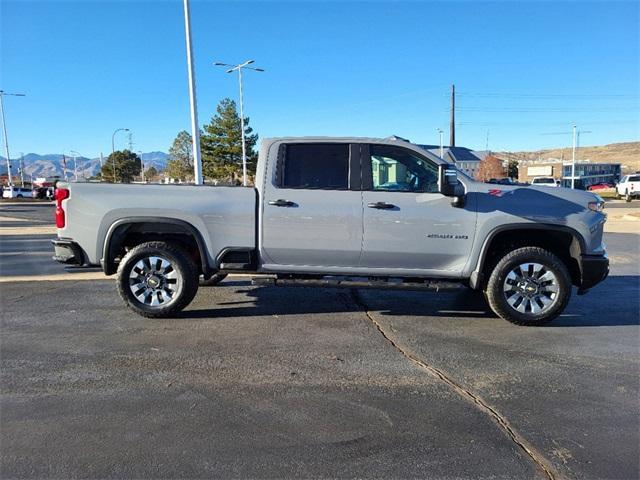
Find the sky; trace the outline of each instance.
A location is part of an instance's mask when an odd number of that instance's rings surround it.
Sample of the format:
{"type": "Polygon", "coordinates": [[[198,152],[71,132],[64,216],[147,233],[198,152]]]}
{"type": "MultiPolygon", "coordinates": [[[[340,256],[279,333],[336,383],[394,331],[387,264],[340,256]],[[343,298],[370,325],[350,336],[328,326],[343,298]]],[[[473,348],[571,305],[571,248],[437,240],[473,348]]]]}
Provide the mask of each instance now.
{"type": "MultiPolygon", "coordinates": [[[[212,65],[215,60],[235,64],[251,58],[266,71],[245,73],[245,114],[260,137],[312,135],[385,137],[394,134],[418,143],[439,144],[438,128],[445,130],[444,143],[449,144],[449,99],[451,84],[456,84],[456,144],[480,150],[511,151],[571,145],[571,125],[577,124],[582,146],[640,140],[639,34],[640,2],[512,1],[417,1],[323,2],[219,1],[191,0],[192,28],[200,125],[209,122],[221,98],[238,99],[238,77],[212,65]]],[[[131,128],[134,151],[166,151],[179,131],[190,127],[183,7],[182,1],[0,1],[0,90],[25,93],[27,97],[4,97],[11,158],[23,153],[60,153],[74,150],[89,158],[110,153],[112,133],[116,128],[131,128]]],[[[126,133],[116,135],[116,149],[126,147],[126,133]]]]}

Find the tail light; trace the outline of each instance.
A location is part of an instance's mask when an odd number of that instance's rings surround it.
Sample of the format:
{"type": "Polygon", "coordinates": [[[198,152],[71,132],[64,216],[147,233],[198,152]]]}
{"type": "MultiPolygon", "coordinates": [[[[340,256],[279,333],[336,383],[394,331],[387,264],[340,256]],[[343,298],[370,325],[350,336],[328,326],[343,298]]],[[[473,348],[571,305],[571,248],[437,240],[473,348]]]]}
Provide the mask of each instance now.
{"type": "Polygon", "coordinates": [[[65,214],[64,210],[62,206],[62,201],[69,198],[69,190],[65,188],[60,188],[55,191],[56,208],[55,212],[56,226],[58,228],[64,228],[66,223],[65,214]]]}

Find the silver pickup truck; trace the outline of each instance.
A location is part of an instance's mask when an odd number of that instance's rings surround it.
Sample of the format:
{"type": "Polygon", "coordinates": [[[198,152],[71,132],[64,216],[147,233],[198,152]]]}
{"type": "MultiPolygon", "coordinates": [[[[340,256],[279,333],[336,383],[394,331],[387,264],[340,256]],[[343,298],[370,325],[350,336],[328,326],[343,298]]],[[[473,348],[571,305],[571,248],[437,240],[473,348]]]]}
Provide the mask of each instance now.
{"type": "Polygon", "coordinates": [[[574,284],[579,295],[607,277],[609,266],[603,241],[603,201],[593,193],[557,188],[494,185],[475,182],[436,156],[414,144],[396,139],[303,137],[266,139],[262,143],[257,167],[256,188],[170,185],[123,185],[78,183],[60,184],[56,194],[58,238],[54,242],[56,261],[86,267],[101,266],[106,275],[117,274],[118,291],[126,304],[138,314],[149,317],[175,316],[191,302],[199,287],[199,277],[221,279],[226,273],[254,273],[256,281],[274,285],[389,288],[437,290],[464,287],[483,291],[492,310],[502,318],[520,325],[539,325],[552,320],[566,308],[574,284]]]}

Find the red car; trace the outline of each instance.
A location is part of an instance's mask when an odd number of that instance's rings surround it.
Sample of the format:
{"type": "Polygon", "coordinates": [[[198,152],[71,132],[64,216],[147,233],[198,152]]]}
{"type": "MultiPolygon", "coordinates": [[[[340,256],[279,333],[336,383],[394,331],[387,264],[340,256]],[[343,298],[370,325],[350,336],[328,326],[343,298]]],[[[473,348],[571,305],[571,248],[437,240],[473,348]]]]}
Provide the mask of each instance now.
{"type": "Polygon", "coordinates": [[[615,188],[615,185],[611,183],[607,182],[600,182],[602,183],[598,183],[588,186],[586,190],[591,191],[605,189],[615,188]]]}

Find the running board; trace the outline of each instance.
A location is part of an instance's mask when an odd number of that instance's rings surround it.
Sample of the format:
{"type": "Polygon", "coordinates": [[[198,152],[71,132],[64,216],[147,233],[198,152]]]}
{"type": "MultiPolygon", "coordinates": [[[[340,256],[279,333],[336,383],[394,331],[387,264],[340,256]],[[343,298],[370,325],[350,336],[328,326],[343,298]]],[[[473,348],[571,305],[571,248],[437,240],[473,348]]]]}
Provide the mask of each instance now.
{"type": "Polygon", "coordinates": [[[460,282],[434,279],[426,279],[422,281],[410,280],[400,278],[378,279],[372,279],[365,277],[327,276],[319,278],[289,277],[281,277],[275,275],[271,276],[260,276],[252,278],[252,285],[261,286],[306,287],[348,288],[369,289],[385,289],[419,291],[427,290],[432,291],[446,291],[466,289],[466,285],[460,282]]]}
{"type": "Polygon", "coordinates": [[[65,266],[64,269],[67,273],[91,272],[101,272],[103,271],[102,267],[92,266],[65,266]]]}

